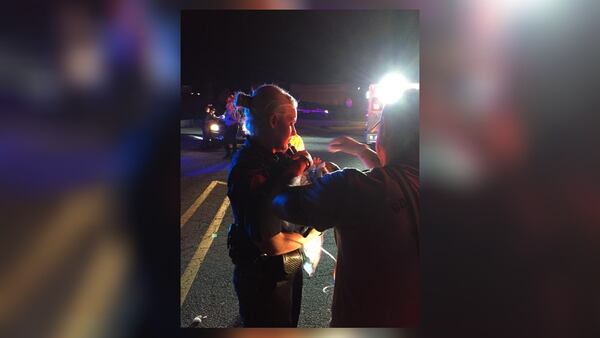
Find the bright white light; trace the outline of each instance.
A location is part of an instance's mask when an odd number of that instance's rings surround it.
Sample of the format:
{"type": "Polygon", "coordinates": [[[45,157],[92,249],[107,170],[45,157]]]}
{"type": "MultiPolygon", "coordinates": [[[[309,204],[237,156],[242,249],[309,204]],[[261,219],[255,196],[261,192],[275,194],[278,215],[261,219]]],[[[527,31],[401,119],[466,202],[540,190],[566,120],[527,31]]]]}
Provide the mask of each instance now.
{"type": "Polygon", "coordinates": [[[407,86],[408,81],[405,77],[401,75],[396,73],[392,73],[385,76],[378,84],[377,90],[379,98],[386,104],[393,103],[399,100],[402,94],[403,88],[407,86]]]}
{"type": "Polygon", "coordinates": [[[209,127],[210,131],[214,132],[218,132],[219,130],[220,129],[218,124],[211,124],[209,127]]]}
{"type": "Polygon", "coordinates": [[[377,97],[385,104],[390,104],[398,101],[406,90],[414,88],[415,89],[419,89],[419,83],[412,83],[407,80],[404,76],[398,73],[390,73],[385,76],[377,85],[377,97]]]}
{"type": "Polygon", "coordinates": [[[202,136],[192,135],[192,137],[200,140],[203,140],[203,137],[202,136]]]}

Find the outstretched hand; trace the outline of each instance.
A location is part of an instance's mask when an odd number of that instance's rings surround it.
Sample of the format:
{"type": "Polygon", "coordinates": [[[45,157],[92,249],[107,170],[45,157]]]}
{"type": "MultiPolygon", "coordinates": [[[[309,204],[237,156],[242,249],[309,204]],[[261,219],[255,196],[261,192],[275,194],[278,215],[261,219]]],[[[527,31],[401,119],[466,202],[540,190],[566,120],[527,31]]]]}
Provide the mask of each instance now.
{"type": "Polygon", "coordinates": [[[367,168],[372,168],[379,167],[383,164],[378,154],[374,151],[367,145],[359,142],[347,136],[341,136],[334,139],[329,143],[328,148],[329,152],[336,152],[340,151],[351,155],[360,158],[367,168]]]}
{"type": "Polygon", "coordinates": [[[356,156],[361,153],[364,149],[366,145],[357,141],[350,137],[346,136],[341,136],[332,140],[328,145],[328,150],[331,152],[338,152],[340,151],[351,155],[356,156]]]}

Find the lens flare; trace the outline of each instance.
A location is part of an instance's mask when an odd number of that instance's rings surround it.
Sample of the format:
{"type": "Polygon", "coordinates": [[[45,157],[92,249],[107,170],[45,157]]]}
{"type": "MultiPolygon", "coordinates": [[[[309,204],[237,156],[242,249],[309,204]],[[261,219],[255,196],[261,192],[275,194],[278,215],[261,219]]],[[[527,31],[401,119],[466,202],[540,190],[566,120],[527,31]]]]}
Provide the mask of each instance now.
{"type": "Polygon", "coordinates": [[[377,85],[377,96],[383,103],[388,104],[394,103],[398,101],[406,90],[414,88],[415,89],[419,89],[419,83],[410,83],[406,77],[398,73],[390,73],[383,77],[381,81],[377,85]]]}

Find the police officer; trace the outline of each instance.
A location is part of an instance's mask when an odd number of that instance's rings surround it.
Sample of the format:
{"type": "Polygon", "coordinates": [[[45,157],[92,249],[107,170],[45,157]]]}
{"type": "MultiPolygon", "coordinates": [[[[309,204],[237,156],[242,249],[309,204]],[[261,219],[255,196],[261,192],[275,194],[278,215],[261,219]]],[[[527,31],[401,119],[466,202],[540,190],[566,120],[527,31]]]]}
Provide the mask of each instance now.
{"type": "Polygon", "coordinates": [[[240,128],[241,115],[238,109],[234,104],[234,95],[229,95],[226,102],[226,111],[224,121],[226,127],[224,135],[224,145],[226,152],[224,159],[231,157],[232,153],[236,151],[237,147],[237,139],[236,141],[237,134],[240,128]]]}
{"type": "Polygon", "coordinates": [[[285,155],[291,138],[296,134],[295,126],[297,101],[290,95],[276,85],[263,85],[255,90],[252,96],[242,93],[236,95],[236,106],[247,107],[246,126],[250,134],[243,148],[233,156],[228,179],[228,196],[231,202],[235,221],[230,227],[228,244],[234,267],[233,283],[239,302],[239,311],[244,327],[296,327],[299,319],[302,287],[302,255],[299,249],[320,233],[313,231],[304,234],[284,232],[285,223],[274,215],[271,209],[271,200],[286,184],[291,178],[300,174],[311,165],[312,159],[306,151],[301,151],[292,156],[285,155]]]}

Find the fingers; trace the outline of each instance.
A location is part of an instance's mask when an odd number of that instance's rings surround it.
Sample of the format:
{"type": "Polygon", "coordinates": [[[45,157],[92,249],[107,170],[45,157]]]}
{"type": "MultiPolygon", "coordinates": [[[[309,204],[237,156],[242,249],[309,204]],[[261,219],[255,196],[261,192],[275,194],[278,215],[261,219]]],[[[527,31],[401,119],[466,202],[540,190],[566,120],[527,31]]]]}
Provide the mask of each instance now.
{"type": "Polygon", "coordinates": [[[319,166],[323,161],[318,157],[313,157],[313,163],[315,166],[319,166]]]}
{"type": "Polygon", "coordinates": [[[332,152],[336,152],[344,150],[343,149],[343,144],[347,141],[345,136],[341,136],[332,140],[328,145],[328,151],[332,152]]]}
{"type": "Polygon", "coordinates": [[[342,151],[351,154],[355,153],[353,150],[361,143],[347,136],[341,136],[332,140],[328,145],[328,150],[331,152],[335,152],[342,151]]]}
{"type": "Polygon", "coordinates": [[[333,152],[337,152],[342,150],[342,146],[341,143],[337,142],[336,141],[335,139],[328,144],[328,151],[333,152]]]}
{"type": "Polygon", "coordinates": [[[334,139],[330,142],[330,145],[342,145],[340,146],[346,145],[350,145],[358,143],[357,141],[350,137],[346,136],[341,136],[334,139]]]}
{"type": "Polygon", "coordinates": [[[298,151],[295,155],[295,157],[302,156],[306,157],[307,158],[312,162],[313,161],[312,157],[308,151],[304,150],[300,151],[298,151]]]}
{"type": "Polygon", "coordinates": [[[298,151],[297,153],[293,155],[292,159],[296,161],[302,161],[306,162],[307,166],[307,168],[311,166],[312,165],[314,161],[311,155],[305,150],[301,150],[303,151],[298,151]]]}

